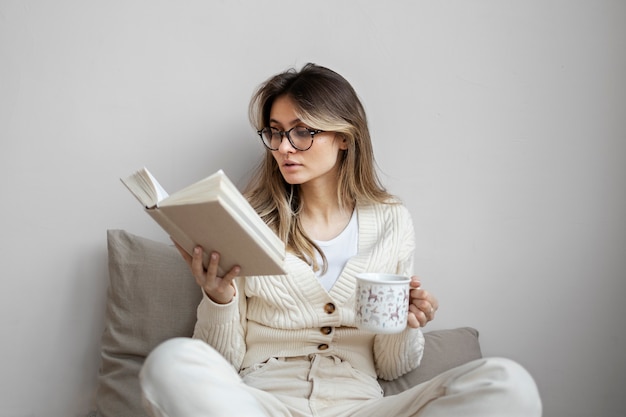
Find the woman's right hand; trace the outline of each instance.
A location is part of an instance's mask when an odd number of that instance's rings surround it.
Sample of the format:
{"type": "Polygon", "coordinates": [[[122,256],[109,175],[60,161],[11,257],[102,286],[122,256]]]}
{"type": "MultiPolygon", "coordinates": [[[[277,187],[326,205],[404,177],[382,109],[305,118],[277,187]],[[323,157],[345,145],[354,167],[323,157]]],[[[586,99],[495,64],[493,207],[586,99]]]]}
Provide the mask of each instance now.
{"type": "Polygon", "coordinates": [[[203,249],[199,246],[195,247],[192,255],[189,255],[181,246],[174,242],[176,247],[188,264],[197,283],[211,300],[219,304],[226,304],[232,301],[235,294],[235,288],[233,280],[238,276],[240,269],[238,266],[233,267],[229,272],[222,277],[217,276],[219,260],[219,255],[216,251],[210,254],[208,267],[205,269],[203,265],[203,249]]]}

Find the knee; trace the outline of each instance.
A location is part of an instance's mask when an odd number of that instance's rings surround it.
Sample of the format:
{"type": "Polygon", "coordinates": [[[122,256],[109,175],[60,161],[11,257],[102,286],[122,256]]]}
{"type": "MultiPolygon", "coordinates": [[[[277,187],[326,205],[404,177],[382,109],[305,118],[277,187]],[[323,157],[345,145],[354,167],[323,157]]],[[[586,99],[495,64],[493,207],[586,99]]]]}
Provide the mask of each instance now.
{"type": "Polygon", "coordinates": [[[171,381],[176,379],[176,372],[182,368],[177,365],[194,357],[192,351],[197,349],[196,345],[199,341],[187,338],[175,338],[166,341],[154,348],[147,357],[143,365],[139,376],[142,383],[149,381],[154,384],[157,380],[171,381]]]}
{"type": "Polygon", "coordinates": [[[483,359],[484,363],[482,367],[482,372],[486,373],[491,380],[495,383],[506,385],[524,386],[535,389],[536,387],[533,379],[526,369],[516,362],[506,358],[495,357],[483,359]]]}
{"type": "Polygon", "coordinates": [[[144,407],[154,416],[232,416],[233,406],[240,411],[237,415],[255,416],[262,415],[254,398],[243,390],[241,380],[234,367],[213,348],[203,341],[186,338],[175,338],[162,343],[148,355],[140,373],[140,382],[144,407]]]}
{"type": "Polygon", "coordinates": [[[190,374],[194,374],[211,362],[212,356],[222,357],[214,349],[204,342],[199,340],[179,337],[167,340],[156,347],[147,357],[142,367],[139,377],[142,386],[150,386],[154,388],[165,386],[169,386],[188,379],[190,374]]]}
{"type": "Polygon", "coordinates": [[[215,349],[203,341],[195,339],[181,337],[167,340],[156,347],[147,357],[140,372],[140,381],[142,385],[149,384],[153,386],[177,384],[189,380],[190,376],[197,378],[208,378],[212,375],[220,375],[224,382],[239,383],[239,377],[230,363],[215,349]]]}
{"type": "Polygon", "coordinates": [[[486,380],[487,385],[504,396],[512,408],[527,411],[524,415],[531,416],[540,416],[542,407],[539,393],[535,381],[527,370],[518,363],[512,360],[504,358],[490,358],[485,359],[480,371],[486,380]]]}

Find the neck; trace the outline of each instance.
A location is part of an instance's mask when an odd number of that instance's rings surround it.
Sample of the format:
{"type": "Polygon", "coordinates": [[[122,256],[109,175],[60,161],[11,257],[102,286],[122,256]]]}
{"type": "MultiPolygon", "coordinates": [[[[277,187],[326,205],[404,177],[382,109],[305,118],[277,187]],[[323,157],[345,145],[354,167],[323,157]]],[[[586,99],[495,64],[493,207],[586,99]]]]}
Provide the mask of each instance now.
{"type": "Polygon", "coordinates": [[[343,231],[347,225],[352,215],[354,204],[342,207],[336,192],[336,188],[330,192],[310,187],[303,187],[301,196],[303,205],[300,215],[300,219],[302,226],[309,237],[315,240],[329,240],[333,238],[343,231]]]}

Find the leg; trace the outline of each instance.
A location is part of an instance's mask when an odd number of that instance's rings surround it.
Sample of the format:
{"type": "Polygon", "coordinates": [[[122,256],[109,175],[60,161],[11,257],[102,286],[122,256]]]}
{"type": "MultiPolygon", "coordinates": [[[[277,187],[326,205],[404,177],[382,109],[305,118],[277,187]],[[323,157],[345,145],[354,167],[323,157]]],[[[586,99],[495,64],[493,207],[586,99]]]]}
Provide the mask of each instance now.
{"type": "Polygon", "coordinates": [[[540,417],[542,413],[542,407],[540,397],[534,381],[528,372],[517,363],[507,359],[499,358],[490,358],[472,362],[458,372],[453,371],[448,375],[434,379],[433,384],[439,384],[444,390],[444,395],[436,398],[425,406],[419,416],[428,417],[459,415],[482,417],[499,416],[505,414],[509,417],[540,417]]]}
{"type": "Polygon", "coordinates": [[[428,381],[397,395],[385,397],[381,399],[368,401],[349,415],[361,417],[378,416],[384,411],[385,415],[420,417],[443,417],[456,416],[479,417],[498,417],[504,415],[508,417],[540,417],[542,412],[541,402],[537,388],[532,378],[525,369],[511,360],[499,358],[477,360],[450,370],[428,381]]]}
{"type": "Polygon", "coordinates": [[[162,343],[148,356],[139,376],[146,408],[153,417],[204,417],[208,416],[225,417],[244,416],[248,417],[277,416],[287,416],[286,410],[281,410],[282,405],[267,394],[259,392],[245,385],[233,367],[214,349],[202,341],[185,338],[177,338],[162,343]]]}

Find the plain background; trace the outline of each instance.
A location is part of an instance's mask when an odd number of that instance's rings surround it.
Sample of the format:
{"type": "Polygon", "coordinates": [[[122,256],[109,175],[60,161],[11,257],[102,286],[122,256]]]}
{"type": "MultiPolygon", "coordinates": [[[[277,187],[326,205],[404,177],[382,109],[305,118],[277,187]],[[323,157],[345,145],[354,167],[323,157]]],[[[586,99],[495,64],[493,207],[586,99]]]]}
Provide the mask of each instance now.
{"type": "Polygon", "coordinates": [[[441,309],[431,329],[470,325],[480,329],[484,355],[510,357],[522,363],[536,378],[548,417],[626,417],[626,341],[624,328],[626,284],[626,2],[602,0],[478,1],[292,1],[40,0],[26,1],[0,0],[0,188],[1,192],[0,417],[82,417],[89,411],[96,382],[106,286],[106,229],[118,228],[166,242],[166,237],[118,180],[145,164],[171,192],[222,168],[241,187],[263,148],[247,120],[248,99],[256,86],[272,74],[311,61],[337,70],[354,85],[367,109],[381,176],[391,191],[402,197],[414,217],[418,245],[416,272],[440,299],[441,309]]]}

